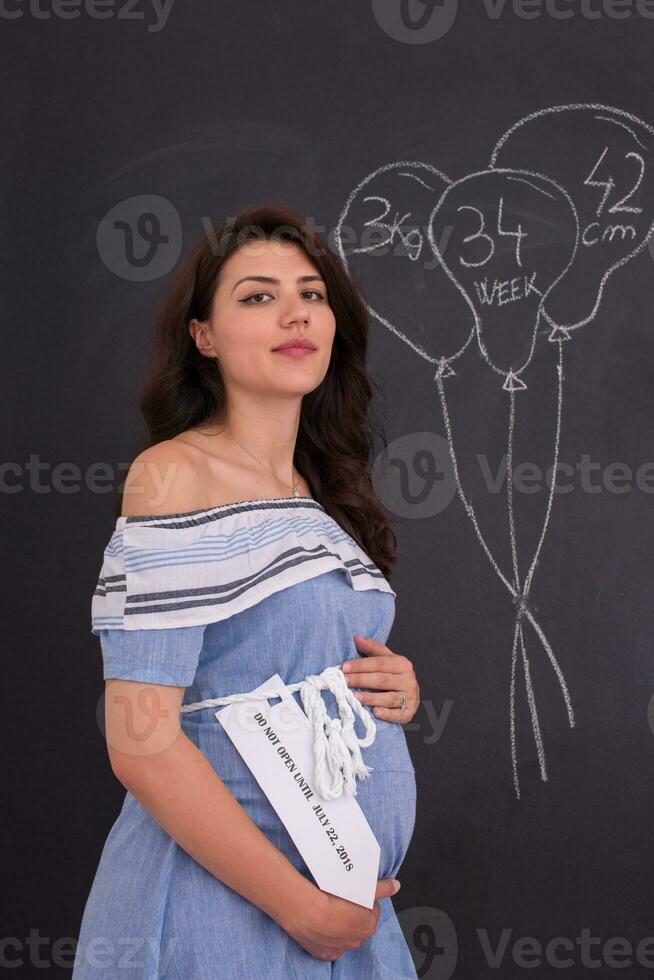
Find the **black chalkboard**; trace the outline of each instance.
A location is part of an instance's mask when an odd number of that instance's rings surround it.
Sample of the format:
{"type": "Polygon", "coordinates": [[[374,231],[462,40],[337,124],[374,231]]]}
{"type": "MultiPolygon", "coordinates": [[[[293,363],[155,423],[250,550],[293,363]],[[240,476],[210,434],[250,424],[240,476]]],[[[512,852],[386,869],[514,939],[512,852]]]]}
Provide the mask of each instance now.
{"type": "Polygon", "coordinates": [[[101,846],[124,794],[108,767],[100,726],[102,685],[98,641],[90,634],[90,598],[113,517],[113,495],[141,440],[138,391],[149,358],[151,317],[181,256],[208,227],[248,205],[283,200],[311,216],[363,287],[371,310],[370,370],[378,384],[389,447],[373,461],[377,492],[396,520],[400,556],[391,582],[399,597],[390,647],[414,660],[424,703],[405,731],[418,776],[418,821],[394,902],[422,978],[603,976],[613,968],[638,977],[654,968],[652,907],[654,715],[652,655],[654,456],[653,332],[654,112],[651,60],[654,5],[643,0],[456,4],[400,0],[322,4],[113,3],[101,8],[43,0],[39,7],[17,3],[3,11],[3,350],[7,726],[14,762],[9,769],[6,870],[16,863],[3,935],[20,937],[12,951],[31,976],[30,927],[51,938],[42,951],[53,975],[66,974],[65,937],[74,937],[101,846]]]}

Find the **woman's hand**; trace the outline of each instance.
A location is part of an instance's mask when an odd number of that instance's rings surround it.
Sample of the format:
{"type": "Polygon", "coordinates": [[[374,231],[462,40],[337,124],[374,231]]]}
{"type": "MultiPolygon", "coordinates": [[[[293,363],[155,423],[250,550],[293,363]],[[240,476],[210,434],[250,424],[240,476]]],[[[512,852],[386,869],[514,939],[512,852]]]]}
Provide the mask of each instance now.
{"type": "Polygon", "coordinates": [[[405,724],[414,717],[420,702],[420,691],[412,664],[406,657],[396,654],[386,646],[370,637],[363,637],[356,635],[354,639],[357,649],[365,657],[358,659],[350,659],[344,662],[340,666],[344,673],[349,687],[377,688],[385,692],[380,694],[363,691],[352,692],[364,704],[373,706],[373,714],[383,720],[405,724]],[[402,693],[405,697],[403,706],[402,693]]]}
{"type": "Polygon", "coordinates": [[[393,879],[378,879],[372,910],[316,888],[315,894],[309,901],[305,895],[297,908],[277,920],[284,930],[302,946],[312,957],[322,960],[336,961],[343,953],[358,947],[375,933],[381,912],[379,899],[392,896],[399,888],[399,881],[396,888],[393,879]]]}

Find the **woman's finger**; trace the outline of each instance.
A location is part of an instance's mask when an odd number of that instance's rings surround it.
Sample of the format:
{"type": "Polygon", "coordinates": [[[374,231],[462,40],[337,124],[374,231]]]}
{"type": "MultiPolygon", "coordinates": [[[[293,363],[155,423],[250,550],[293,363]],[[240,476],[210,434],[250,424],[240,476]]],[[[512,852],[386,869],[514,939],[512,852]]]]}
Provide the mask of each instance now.
{"type": "Polygon", "coordinates": [[[357,659],[351,659],[343,662],[339,665],[345,674],[351,674],[362,671],[381,670],[396,673],[410,673],[413,669],[412,663],[404,656],[397,654],[393,654],[392,657],[386,656],[374,656],[357,659]]]}
{"type": "MultiPolygon", "coordinates": [[[[401,692],[396,691],[381,693],[362,691],[356,691],[354,694],[356,698],[364,704],[377,707],[398,708],[399,710],[401,699],[401,692]]],[[[409,699],[407,695],[405,705],[405,709],[409,704],[409,699]]]]}
{"type": "Polygon", "coordinates": [[[403,690],[408,691],[412,686],[410,677],[403,678],[398,673],[394,673],[383,671],[374,671],[370,672],[344,673],[348,686],[353,687],[378,688],[384,690],[403,690]]]}

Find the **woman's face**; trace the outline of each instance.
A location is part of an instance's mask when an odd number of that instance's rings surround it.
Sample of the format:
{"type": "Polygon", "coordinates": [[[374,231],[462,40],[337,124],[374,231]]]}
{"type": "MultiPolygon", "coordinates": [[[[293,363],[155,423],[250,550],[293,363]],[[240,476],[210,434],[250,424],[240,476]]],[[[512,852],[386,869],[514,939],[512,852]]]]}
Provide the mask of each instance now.
{"type": "Polygon", "coordinates": [[[223,265],[221,281],[215,293],[209,320],[199,324],[196,342],[200,348],[208,348],[208,354],[218,357],[225,382],[260,395],[303,395],[315,389],[327,374],[335,331],[335,318],[328,301],[326,286],[317,269],[301,247],[291,242],[259,240],[243,244],[223,265]],[[276,347],[298,337],[311,342],[316,349],[301,356],[276,352],[276,347]]]}

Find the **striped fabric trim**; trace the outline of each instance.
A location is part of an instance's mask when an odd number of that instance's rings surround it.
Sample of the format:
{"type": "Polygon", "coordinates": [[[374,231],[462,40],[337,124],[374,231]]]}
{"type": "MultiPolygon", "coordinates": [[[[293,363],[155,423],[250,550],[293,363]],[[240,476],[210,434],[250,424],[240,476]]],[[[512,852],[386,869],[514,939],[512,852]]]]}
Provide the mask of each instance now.
{"type": "Polygon", "coordinates": [[[376,589],[397,596],[380,569],[314,498],[293,497],[243,502],[206,509],[168,515],[119,517],[105,552],[91,607],[92,633],[107,629],[155,629],[204,624],[224,619],[254,605],[275,592],[335,569],[341,569],[354,590],[376,589]]]}

